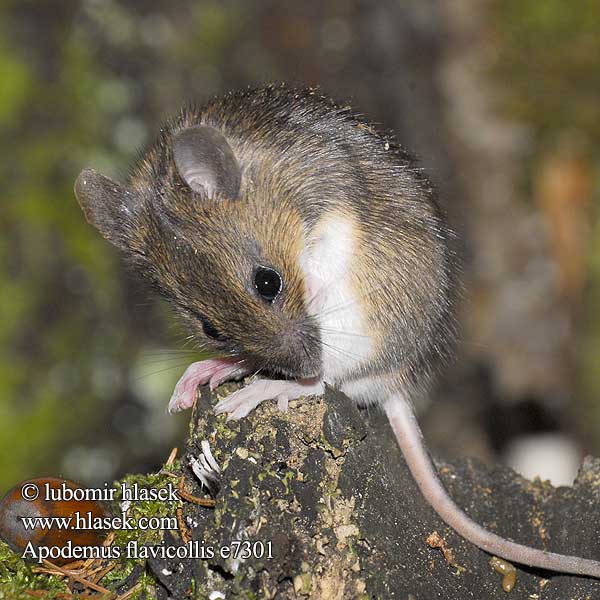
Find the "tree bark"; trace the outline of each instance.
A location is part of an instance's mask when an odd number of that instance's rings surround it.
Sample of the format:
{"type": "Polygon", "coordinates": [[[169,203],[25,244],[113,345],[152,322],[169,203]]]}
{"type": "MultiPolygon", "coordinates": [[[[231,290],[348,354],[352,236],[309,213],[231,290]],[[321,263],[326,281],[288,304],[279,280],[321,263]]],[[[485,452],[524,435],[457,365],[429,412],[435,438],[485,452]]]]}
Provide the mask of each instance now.
{"type": "MultiPolygon", "coordinates": [[[[163,597],[181,598],[192,582],[207,595],[216,590],[229,598],[313,598],[321,600],[359,598],[408,598],[421,599],[506,598],[499,575],[489,566],[490,556],[463,540],[443,523],[421,497],[401,455],[385,417],[376,409],[360,410],[341,393],[328,389],[324,397],[290,403],[289,412],[280,412],[273,402],[265,402],[242,421],[228,422],[212,413],[216,400],[205,388],[192,414],[190,437],[183,461],[197,460],[203,452],[201,442],[206,439],[221,471],[214,509],[187,503],[184,513],[186,522],[192,525],[193,539],[216,549],[215,557],[200,561],[184,561],[181,566],[153,560],[151,568],[161,581],[163,597]],[[272,558],[252,556],[244,560],[220,557],[218,548],[231,546],[236,539],[256,542],[255,555],[272,544],[272,558]]],[[[585,462],[573,487],[554,488],[545,482],[525,480],[506,467],[489,468],[469,460],[447,461],[435,460],[441,479],[457,503],[477,521],[501,535],[537,547],[594,558],[600,557],[600,460],[588,458],[585,462]]],[[[600,597],[600,581],[554,574],[516,565],[518,574],[512,597],[555,599],[600,597]]],[[[186,475],[197,483],[196,493],[200,494],[200,484],[190,468],[186,475]]]]}

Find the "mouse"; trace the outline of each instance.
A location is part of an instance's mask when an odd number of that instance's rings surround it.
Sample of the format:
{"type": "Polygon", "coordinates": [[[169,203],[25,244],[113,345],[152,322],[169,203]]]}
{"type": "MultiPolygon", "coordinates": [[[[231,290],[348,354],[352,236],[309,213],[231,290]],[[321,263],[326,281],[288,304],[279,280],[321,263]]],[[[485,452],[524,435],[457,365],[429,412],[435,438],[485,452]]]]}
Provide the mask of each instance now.
{"type": "Polygon", "coordinates": [[[89,168],[79,173],[74,192],[88,222],[123,253],[125,258],[173,306],[199,344],[216,356],[190,364],[178,382],[167,408],[172,412],[192,407],[199,386],[208,384],[213,390],[223,382],[250,377],[244,386],[219,402],[214,410],[230,419],[241,419],[265,400],[276,400],[283,409],[290,400],[322,394],[326,385],[336,388],[360,406],[377,405],[383,409],[419,491],[437,514],[462,537],[492,555],[530,567],[600,578],[600,561],[555,553],[506,540],[476,523],[451,498],[438,477],[416,418],[415,403],[426,393],[440,367],[450,359],[456,334],[457,258],[452,249],[453,234],[430,180],[411,153],[348,106],[334,101],[320,91],[273,84],[226,94],[199,106],[188,105],[166,123],[132,169],[127,183],[119,183],[89,168]]]}

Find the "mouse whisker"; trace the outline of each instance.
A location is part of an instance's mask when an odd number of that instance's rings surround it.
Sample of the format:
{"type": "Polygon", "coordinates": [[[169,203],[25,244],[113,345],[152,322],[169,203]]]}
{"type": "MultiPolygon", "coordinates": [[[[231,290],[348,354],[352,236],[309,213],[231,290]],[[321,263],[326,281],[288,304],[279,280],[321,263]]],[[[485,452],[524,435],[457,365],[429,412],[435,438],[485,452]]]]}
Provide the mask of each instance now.
{"type": "Polygon", "coordinates": [[[153,349],[155,350],[141,351],[142,356],[158,357],[165,356],[191,356],[201,353],[197,350],[189,349],[190,350],[180,349],[153,349]]]}
{"type": "Polygon", "coordinates": [[[311,334],[307,334],[307,336],[311,341],[315,341],[319,342],[324,346],[335,352],[341,356],[344,356],[355,359],[362,360],[363,358],[362,356],[340,348],[331,344],[318,339],[317,337],[311,334]]]}
{"type": "Polygon", "coordinates": [[[164,348],[166,349],[161,349],[149,351],[141,351],[145,355],[156,356],[173,354],[184,355],[193,354],[196,352],[193,350],[178,349],[168,348],[164,348]]]}
{"type": "Polygon", "coordinates": [[[143,358],[140,362],[143,367],[164,366],[171,366],[181,364],[183,360],[186,364],[190,364],[193,362],[197,362],[196,357],[189,357],[175,356],[170,358],[161,358],[159,357],[151,359],[147,359],[143,358]]]}
{"type": "Polygon", "coordinates": [[[319,328],[322,332],[333,333],[331,334],[350,336],[358,338],[369,339],[371,336],[365,334],[361,334],[357,332],[350,331],[346,331],[341,329],[320,326],[319,328]]]}
{"type": "Polygon", "coordinates": [[[157,370],[149,372],[134,378],[133,381],[140,381],[149,377],[170,371],[179,368],[186,366],[189,363],[187,362],[171,365],[162,369],[157,370]]]}
{"type": "Polygon", "coordinates": [[[198,340],[193,332],[187,335],[180,336],[181,341],[180,343],[184,351],[188,349],[192,351],[198,348],[203,348],[207,345],[205,341],[198,340]]]}
{"type": "Polygon", "coordinates": [[[195,357],[187,355],[166,355],[168,356],[160,355],[151,356],[149,355],[142,355],[140,358],[140,363],[147,364],[158,364],[162,363],[167,364],[175,362],[180,362],[184,360],[188,361],[193,361],[195,357]]]}
{"type": "Polygon", "coordinates": [[[364,356],[345,350],[326,342],[321,341],[322,345],[328,348],[332,351],[342,356],[355,359],[360,361],[364,360],[364,356]]]}
{"type": "Polygon", "coordinates": [[[307,359],[310,360],[310,355],[307,347],[303,339],[301,339],[301,344],[307,359]]]}
{"type": "Polygon", "coordinates": [[[385,284],[381,284],[376,286],[361,294],[360,294],[349,300],[327,308],[327,309],[321,311],[317,311],[313,316],[320,317],[324,317],[329,316],[334,313],[341,310],[352,306],[356,304],[361,300],[381,291],[381,290],[385,288],[385,284]]]}

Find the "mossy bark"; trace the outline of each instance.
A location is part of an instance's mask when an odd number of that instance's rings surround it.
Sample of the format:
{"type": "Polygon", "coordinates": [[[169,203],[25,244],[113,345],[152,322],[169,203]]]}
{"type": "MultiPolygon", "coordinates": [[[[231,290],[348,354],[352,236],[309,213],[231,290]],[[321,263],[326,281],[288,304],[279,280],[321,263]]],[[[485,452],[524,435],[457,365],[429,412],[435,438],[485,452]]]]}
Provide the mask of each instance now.
{"type": "MultiPolygon", "coordinates": [[[[216,590],[231,598],[313,598],[317,599],[382,598],[420,599],[505,598],[500,576],[490,568],[488,555],[459,537],[439,519],[419,494],[384,416],[377,410],[359,410],[341,394],[329,389],[324,397],[291,403],[289,412],[280,413],[274,403],[266,402],[241,421],[227,423],[212,412],[216,399],[204,389],[191,418],[191,433],[183,463],[202,454],[201,442],[206,439],[222,471],[215,509],[186,504],[184,514],[194,539],[217,549],[240,539],[258,543],[256,551],[272,542],[272,558],[252,556],[244,560],[215,556],[202,561],[188,561],[181,566],[154,561],[152,571],[174,573],[160,576],[165,597],[181,597],[194,579],[201,598],[216,590]],[[426,541],[436,531],[447,553],[426,541]]],[[[600,558],[600,461],[587,459],[573,488],[555,488],[545,483],[527,481],[505,467],[486,468],[471,461],[435,461],[443,481],[456,502],[476,520],[497,533],[523,543],[560,552],[600,558]]],[[[519,567],[513,597],[555,599],[600,597],[600,581],[555,574],[519,567]]]]}

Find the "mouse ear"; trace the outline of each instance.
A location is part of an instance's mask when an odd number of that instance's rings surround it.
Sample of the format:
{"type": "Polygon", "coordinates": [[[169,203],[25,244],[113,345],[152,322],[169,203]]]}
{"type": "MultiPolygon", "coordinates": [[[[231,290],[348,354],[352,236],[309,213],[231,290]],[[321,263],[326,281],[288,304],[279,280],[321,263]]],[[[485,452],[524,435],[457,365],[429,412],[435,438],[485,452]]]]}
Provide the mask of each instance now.
{"type": "Polygon", "coordinates": [[[88,222],[98,229],[103,236],[116,246],[122,249],[128,249],[135,210],[140,201],[139,195],[131,188],[118,183],[92,169],[84,169],[77,178],[74,188],[75,194],[88,222]]]}
{"type": "Polygon", "coordinates": [[[217,194],[229,199],[236,199],[239,194],[241,179],[241,169],[231,147],[224,136],[217,130],[208,126],[196,126],[181,131],[173,137],[173,153],[175,164],[180,175],[193,191],[212,197],[217,194]]]}

